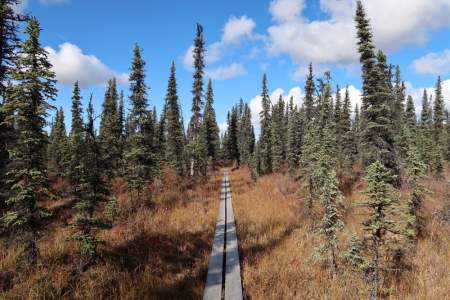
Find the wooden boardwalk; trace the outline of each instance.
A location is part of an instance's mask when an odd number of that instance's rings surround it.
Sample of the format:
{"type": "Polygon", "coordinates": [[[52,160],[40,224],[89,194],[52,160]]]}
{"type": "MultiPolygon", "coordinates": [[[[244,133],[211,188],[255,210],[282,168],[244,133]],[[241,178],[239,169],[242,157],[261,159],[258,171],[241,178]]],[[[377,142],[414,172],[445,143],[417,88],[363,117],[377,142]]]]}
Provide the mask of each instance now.
{"type": "Polygon", "coordinates": [[[214,238],[211,256],[209,262],[208,273],[203,298],[205,300],[214,300],[227,299],[239,300],[243,299],[238,247],[235,223],[234,214],[232,204],[232,197],[229,179],[228,170],[226,169],[223,176],[220,197],[219,211],[214,238]]]}

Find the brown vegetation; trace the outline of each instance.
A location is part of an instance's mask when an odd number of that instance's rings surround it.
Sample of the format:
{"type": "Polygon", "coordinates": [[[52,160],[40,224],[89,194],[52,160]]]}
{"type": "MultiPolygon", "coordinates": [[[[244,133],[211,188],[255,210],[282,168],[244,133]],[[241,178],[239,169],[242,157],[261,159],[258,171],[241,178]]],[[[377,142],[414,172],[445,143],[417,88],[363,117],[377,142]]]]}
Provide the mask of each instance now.
{"type": "Polygon", "coordinates": [[[71,220],[73,205],[70,201],[51,201],[43,205],[53,212],[53,217],[46,225],[39,241],[40,259],[38,267],[30,274],[17,270],[15,262],[20,249],[4,241],[0,246],[0,299],[7,299],[198,299],[202,296],[218,205],[218,192],[220,184],[221,174],[213,174],[209,182],[189,189],[187,183],[169,172],[163,176],[163,181],[154,184],[155,195],[151,205],[140,203],[131,203],[123,180],[114,180],[111,189],[113,194],[118,200],[118,216],[112,229],[100,231],[100,237],[105,241],[103,258],[99,263],[80,275],[77,268],[79,257],[75,243],[67,240],[72,230],[69,225],[71,220]]]}
{"type": "MultiPolygon", "coordinates": [[[[233,196],[242,261],[244,292],[248,299],[368,299],[368,287],[360,274],[343,265],[344,261],[340,259],[339,275],[334,279],[330,277],[326,268],[313,262],[311,258],[318,241],[313,218],[308,216],[306,207],[298,190],[300,184],[287,175],[276,174],[262,177],[255,183],[251,180],[248,170],[240,170],[232,173],[231,177],[233,196]]],[[[384,277],[384,296],[389,299],[448,299],[450,292],[450,226],[442,224],[433,213],[443,206],[448,187],[444,181],[440,182],[430,179],[423,182],[430,191],[426,198],[424,216],[426,225],[423,236],[419,239],[415,254],[409,262],[411,268],[396,276],[392,275],[384,277]]],[[[362,199],[361,191],[365,188],[363,182],[359,181],[353,183],[353,193],[348,193],[344,205],[347,211],[345,215],[346,228],[340,237],[341,242],[339,246],[341,252],[347,248],[350,232],[359,232],[362,217],[356,204],[362,199]]],[[[403,199],[408,194],[408,190],[402,190],[403,199]]]]}

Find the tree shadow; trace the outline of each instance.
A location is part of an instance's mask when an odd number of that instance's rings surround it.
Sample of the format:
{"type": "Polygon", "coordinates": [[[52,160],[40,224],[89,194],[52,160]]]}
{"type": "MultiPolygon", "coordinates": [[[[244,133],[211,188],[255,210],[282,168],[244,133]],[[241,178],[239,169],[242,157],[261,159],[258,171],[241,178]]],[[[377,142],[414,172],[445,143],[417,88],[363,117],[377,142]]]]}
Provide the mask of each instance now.
{"type": "Polygon", "coordinates": [[[205,257],[209,258],[209,254],[212,246],[212,238],[208,232],[199,232],[193,233],[183,232],[175,235],[155,234],[141,234],[121,245],[106,251],[105,258],[108,262],[123,272],[129,273],[134,280],[139,280],[139,276],[143,276],[143,272],[151,272],[150,276],[158,280],[158,284],[153,286],[150,284],[144,286],[139,285],[139,297],[146,299],[199,299],[202,295],[204,283],[206,279],[207,269],[207,260],[205,263],[205,257]]]}

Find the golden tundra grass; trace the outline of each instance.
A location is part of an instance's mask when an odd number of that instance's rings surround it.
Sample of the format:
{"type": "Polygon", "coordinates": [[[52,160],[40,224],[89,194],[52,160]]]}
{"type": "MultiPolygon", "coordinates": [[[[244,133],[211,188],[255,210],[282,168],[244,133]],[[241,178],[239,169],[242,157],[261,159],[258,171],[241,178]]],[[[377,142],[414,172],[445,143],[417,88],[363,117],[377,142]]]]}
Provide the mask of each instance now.
{"type": "MultiPolygon", "coordinates": [[[[340,273],[333,281],[325,268],[312,262],[311,255],[319,242],[311,220],[306,214],[306,208],[302,202],[302,196],[296,192],[300,186],[288,176],[279,174],[261,177],[255,184],[251,180],[247,170],[241,170],[231,173],[231,185],[238,232],[239,245],[241,250],[244,291],[248,299],[368,299],[367,286],[359,274],[341,269],[340,273]]],[[[443,226],[431,213],[442,206],[448,186],[428,179],[425,184],[432,193],[427,196],[425,212],[427,222],[424,237],[419,240],[416,253],[412,261],[412,269],[404,273],[385,287],[386,299],[450,299],[450,225],[443,226]]],[[[360,231],[361,217],[357,209],[352,209],[345,217],[346,229],[342,234],[340,248],[347,246],[350,231],[360,231]]],[[[362,198],[361,191],[365,186],[360,182],[356,182],[354,192],[345,199],[345,206],[351,208],[362,198]]]]}
{"type": "MultiPolygon", "coordinates": [[[[48,231],[42,233],[42,237],[39,242],[40,252],[40,266],[31,274],[19,274],[15,268],[15,259],[19,250],[0,245],[0,284],[5,291],[0,291],[0,299],[194,299],[199,299],[202,295],[217,213],[221,174],[216,172],[208,183],[186,190],[180,188],[183,183],[172,175],[166,176],[166,182],[156,183],[154,200],[152,206],[132,203],[127,195],[123,181],[117,180],[112,184],[113,194],[117,196],[121,214],[113,229],[101,231],[100,236],[105,242],[105,254],[103,260],[80,276],[77,270],[78,256],[75,245],[66,239],[71,231],[64,216],[71,215],[72,207],[59,211],[52,223],[47,226],[48,231]]],[[[50,205],[53,209],[68,204],[62,200],[50,205]]]]}

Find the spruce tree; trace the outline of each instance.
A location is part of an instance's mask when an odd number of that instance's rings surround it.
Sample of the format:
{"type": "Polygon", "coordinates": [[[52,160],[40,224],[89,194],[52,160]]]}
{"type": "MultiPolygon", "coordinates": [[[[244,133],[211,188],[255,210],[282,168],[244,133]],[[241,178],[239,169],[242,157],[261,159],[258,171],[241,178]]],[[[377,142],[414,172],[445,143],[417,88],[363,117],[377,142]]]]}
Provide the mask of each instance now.
{"type": "Polygon", "coordinates": [[[154,125],[152,113],[147,110],[147,87],[145,81],[145,62],[141,55],[141,48],[136,44],[134,50],[134,55],[129,79],[130,83],[130,100],[131,106],[130,117],[129,134],[125,156],[126,164],[126,177],[130,194],[133,201],[136,197],[140,201],[142,195],[146,196],[146,188],[148,184],[152,183],[156,167],[153,149],[154,143],[154,125]],[[134,192],[138,194],[134,198],[134,192]]]}
{"type": "Polygon", "coordinates": [[[444,149],[444,122],[445,118],[444,105],[444,101],[442,91],[442,84],[441,79],[439,76],[436,85],[435,94],[435,98],[433,112],[433,133],[434,147],[432,153],[432,169],[438,179],[443,178],[444,164],[443,157],[445,152],[444,149]]]}
{"type": "Polygon", "coordinates": [[[425,164],[429,168],[431,168],[432,161],[433,143],[433,129],[432,112],[430,103],[428,95],[426,90],[424,89],[423,93],[422,102],[422,108],[420,120],[419,133],[419,140],[418,142],[421,159],[425,164]]]}
{"type": "Polygon", "coordinates": [[[96,235],[94,229],[105,227],[102,221],[94,217],[94,212],[99,203],[104,200],[106,192],[106,188],[102,178],[102,168],[101,147],[95,132],[94,125],[94,113],[91,94],[87,110],[87,122],[84,127],[83,154],[80,164],[80,179],[78,189],[80,192],[80,197],[76,203],[75,207],[77,211],[74,221],[73,226],[77,231],[71,238],[79,243],[81,255],[79,267],[80,271],[82,272],[99,258],[100,252],[99,246],[103,243],[96,235]]]}
{"type": "Polygon", "coordinates": [[[296,171],[299,165],[302,151],[302,146],[304,130],[304,110],[302,107],[301,111],[298,111],[297,107],[293,105],[293,101],[291,97],[290,105],[289,114],[289,121],[287,131],[287,144],[288,142],[287,151],[287,160],[290,172],[292,175],[296,171]]]}
{"type": "Polygon", "coordinates": [[[103,162],[102,167],[104,170],[106,176],[110,178],[119,173],[120,157],[120,150],[121,132],[120,117],[118,108],[119,100],[119,96],[117,89],[116,79],[114,78],[109,80],[102,107],[102,111],[100,123],[100,131],[99,138],[101,146],[103,162]]]}
{"type": "Polygon", "coordinates": [[[337,233],[343,228],[343,224],[338,206],[342,199],[342,195],[338,187],[338,180],[334,169],[332,156],[334,152],[333,145],[333,129],[328,125],[324,130],[323,138],[320,145],[320,151],[318,155],[318,161],[316,170],[314,172],[319,195],[319,199],[322,206],[323,215],[320,224],[319,233],[324,237],[324,244],[319,249],[320,253],[326,253],[327,256],[328,266],[332,276],[336,275],[337,269],[337,233]]]}
{"type": "Polygon", "coordinates": [[[375,52],[375,47],[373,43],[373,36],[369,21],[361,1],[358,0],[355,18],[358,41],[358,51],[360,54],[360,61],[362,65],[362,76],[363,86],[361,114],[363,119],[365,118],[366,110],[369,104],[367,98],[371,96],[375,93],[376,82],[373,73],[377,62],[375,52]]]}
{"type": "Polygon", "coordinates": [[[351,105],[349,91],[347,86],[345,93],[344,101],[342,105],[342,110],[339,122],[339,126],[341,134],[341,138],[339,142],[339,149],[342,154],[342,160],[341,167],[349,169],[352,167],[355,162],[356,158],[355,157],[357,153],[357,149],[355,141],[355,133],[352,129],[351,122],[351,105]]]}
{"type": "Polygon", "coordinates": [[[9,192],[9,189],[5,181],[5,174],[9,160],[9,155],[7,149],[11,147],[14,142],[15,131],[13,126],[8,125],[5,120],[6,116],[6,110],[2,108],[8,99],[7,90],[10,90],[12,72],[10,70],[13,66],[17,57],[16,52],[19,45],[19,40],[18,35],[19,27],[26,17],[16,11],[15,6],[19,4],[20,0],[3,0],[0,4],[0,92],[0,211],[5,207],[4,202],[9,192]]]}
{"type": "Polygon", "coordinates": [[[195,71],[193,77],[194,78],[192,91],[193,97],[191,110],[192,114],[188,127],[187,138],[187,146],[189,154],[190,166],[190,177],[206,176],[205,172],[206,168],[205,164],[207,159],[204,157],[203,148],[205,148],[205,141],[202,139],[206,136],[201,134],[202,128],[202,122],[203,90],[204,61],[205,51],[205,44],[203,36],[203,27],[199,24],[197,24],[197,31],[194,43],[194,49],[193,54],[195,71]]]}
{"type": "Polygon", "coordinates": [[[242,111],[239,117],[238,124],[238,139],[239,155],[241,163],[244,164],[250,165],[251,161],[251,156],[253,152],[254,142],[254,134],[252,125],[251,120],[251,111],[247,103],[243,103],[243,101],[241,98],[242,107],[242,111]]]}
{"type": "Polygon", "coordinates": [[[417,147],[413,144],[410,144],[409,149],[407,153],[407,166],[406,170],[407,180],[412,189],[411,195],[408,201],[408,205],[410,217],[407,223],[406,234],[410,239],[415,240],[420,233],[422,229],[422,223],[420,217],[420,212],[423,206],[423,202],[425,194],[425,189],[422,185],[420,181],[424,178],[426,170],[426,166],[420,158],[420,154],[417,147]]]}
{"type": "Polygon", "coordinates": [[[272,119],[271,130],[272,142],[271,146],[272,160],[272,167],[274,171],[278,171],[283,167],[285,160],[285,133],[286,133],[284,113],[285,108],[285,104],[281,94],[278,101],[272,108],[272,119]]]}
{"type": "Polygon", "coordinates": [[[71,131],[69,137],[69,180],[71,184],[72,188],[72,194],[77,202],[80,198],[81,170],[81,161],[83,157],[84,145],[84,134],[83,115],[79,83],[75,82],[73,90],[71,109],[72,118],[71,125],[71,131]]]}
{"type": "Polygon", "coordinates": [[[260,126],[261,124],[259,142],[260,170],[260,174],[264,175],[272,171],[272,130],[271,101],[268,92],[267,81],[267,77],[264,73],[262,81],[262,91],[261,95],[262,101],[262,110],[260,113],[260,126]]]}
{"type": "Polygon", "coordinates": [[[405,87],[404,83],[401,78],[401,74],[399,65],[397,65],[395,75],[395,84],[393,88],[393,93],[394,93],[392,101],[392,120],[393,130],[396,137],[400,139],[400,133],[402,126],[403,116],[405,109],[405,87]]]}
{"type": "Polygon", "coordinates": [[[217,124],[215,111],[213,105],[214,97],[211,79],[209,79],[207,87],[205,108],[204,109],[203,126],[205,131],[206,139],[207,150],[209,159],[214,163],[218,160],[219,138],[219,128],[217,124]]]}
{"type": "Polygon", "coordinates": [[[233,160],[237,163],[238,167],[240,164],[239,147],[238,142],[239,144],[238,137],[238,106],[234,106],[229,114],[228,123],[228,130],[227,128],[228,136],[227,144],[228,150],[228,159],[233,160]]]}
{"type": "Polygon", "coordinates": [[[47,155],[49,163],[49,171],[53,172],[56,176],[61,177],[65,177],[67,170],[69,161],[69,157],[68,140],[65,126],[64,117],[64,113],[62,107],[56,113],[55,121],[53,123],[51,133],[49,139],[47,155]]]}
{"type": "Polygon", "coordinates": [[[167,137],[166,160],[169,166],[175,170],[181,177],[184,173],[184,159],[183,155],[184,151],[184,133],[180,110],[179,102],[177,93],[176,72],[174,63],[172,61],[166,96],[167,112],[166,110],[167,128],[167,137]]]}
{"type": "Polygon", "coordinates": [[[2,0],[0,4],[0,81],[0,103],[4,102],[6,90],[12,74],[10,70],[14,65],[17,58],[16,52],[20,42],[18,35],[19,27],[23,21],[27,20],[27,16],[17,12],[16,6],[20,4],[21,0],[2,0]]]}
{"type": "Polygon", "coordinates": [[[39,221],[39,213],[36,202],[44,197],[48,186],[45,163],[46,136],[44,129],[46,124],[47,110],[51,106],[48,101],[54,99],[56,95],[55,82],[55,75],[51,70],[51,65],[47,57],[47,53],[41,46],[39,41],[41,28],[37,19],[33,17],[29,20],[26,30],[26,40],[20,44],[17,59],[11,73],[12,80],[16,83],[12,88],[10,98],[3,108],[7,115],[5,121],[16,128],[18,135],[16,143],[8,150],[11,155],[11,164],[7,173],[7,181],[11,186],[11,194],[7,202],[9,210],[2,218],[3,223],[12,229],[16,229],[23,234],[23,260],[32,265],[36,264],[38,256],[37,242],[37,233],[39,221]]]}
{"type": "Polygon", "coordinates": [[[314,95],[316,87],[315,87],[312,63],[310,63],[309,66],[308,73],[305,84],[305,94],[304,101],[305,119],[307,125],[311,121],[314,116],[315,112],[315,106],[314,95]]]}
{"type": "Polygon", "coordinates": [[[381,280],[382,265],[381,260],[382,255],[381,248],[385,241],[387,232],[395,232],[395,223],[392,218],[392,214],[394,210],[394,206],[398,201],[398,193],[390,183],[395,181],[392,174],[380,161],[376,161],[367,168],[367,174],[365,178],[367,185],[365,192],[367,199],[364,204],[368,208],[369,214],[363,223],[364,229],[367,234],[367,246],[371,256],[370,263],[368,267],[368,278],[370,285],[370,289],[371,299],[375,299],[378,297],[381,280]]]}
{"type": "MultiPolygon", "coordinates": [[[[392,171],[394,175],[399,175],[399,169],[397,157],[394,145],[394,136],[391,109],[391,94],[389,84],[390,80],[389,75],[389,66],[387,65],[386,56],[380,50],[375,57],[374,46],[372,39],[372,31],[367,17],[361,1],[357,1],[357,7],[355,20],[356,22],[360,60],[362,65],[363,87],[362,104],[361,144],[363,163],[367,166],[378,160],[382,162],[385,167],[392,171]]],[[[396,176],[396,185],[400,184],[400,177],[396,176]]]]}
{"type": "Polygon", "coordinates": [[[398,145],[397,145],[400,150],[401,157],[405,159],[408,155],[407,153],[411,145],[417,146],[418,143],[416,142],[417,136],[416,137],[417,131],[417,121],[414,104],[412,97],[408,95],[406,109],[403,115],[403,118],[401,126],[401,135],[399,140],[397,141],[398,145]]]}

